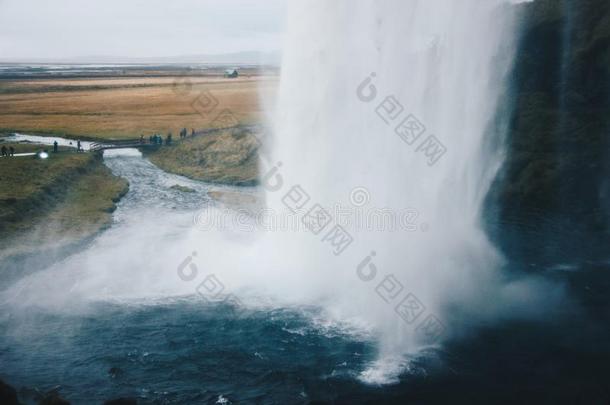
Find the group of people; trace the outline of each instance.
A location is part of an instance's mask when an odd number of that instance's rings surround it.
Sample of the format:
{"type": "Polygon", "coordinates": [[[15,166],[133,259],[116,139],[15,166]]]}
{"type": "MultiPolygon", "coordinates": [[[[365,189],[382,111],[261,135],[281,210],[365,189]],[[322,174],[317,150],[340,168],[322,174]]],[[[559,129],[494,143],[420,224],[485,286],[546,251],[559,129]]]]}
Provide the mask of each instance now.
{"type": "Polygon", "coordinates": [[[9,146],[8,149],[4,144],[0,149],[2,158],[3,157],[14,156],[15,150],[13,146],[9,146]]]}
{"type": "MultiPolygon", "coordinates": [[[[0,148],[1,156],[3,157],[7,156],[5,157],[14,156],[15,154],[15,150],[13,146],[8,146],[4,145],[0,148]]],[[[84,152],[84,149],[82,147],[80,140],[77,140],[76,146],[77,150],[77,152],[84,152]]],[[[53,141],[53,152],[56,153],[58,152],[58,146],[59,146],[57,141],[53,141]]],[[[73,144],[70,140],[69,144],[73,146],[73,144]]]]}
{"type": "MultiPolygon", "coordinates": [[[[81,144],[81,140],[77,140],[76,144],[77,152],[84,152],[84,150],[81,144]]],[[[58,152],[58,147],[59,145],[57,141],[55,140],[53,143],[53,152],[56,153],[58,152]]],[[[72,146],[73,144],[72,140],[71,142],[70,140],[69,145],[72,146]]]]}
{"type": "MultiPolygon", "coordinates": [[[[180,131],[180,138],[186,138],[187,136],[187,130],[188,129],[184,128],[180,131]]],[[[191,129],[191,137],[194,137],[195,135],[195,130],[193,129],[191,129]]]]}
{"type": "MultiPolygon", "coordinates": [[[[171,132],[166,136],[165,141],[162,136],[158,134],[151,135],[149,138],[149,143],[153,145],[170,145],[172,141],[172,136],[171,132]]],[[[145,143],[144,141],[144,137],[142,134],[140,138],[140,143],[145,143]]]]}
{"type": "MultiPolygon", "coordinates": [[[[156,145],[172,145],[172,134],[173,133],[169,132],[164,139],[162,135],[158,134],[154,134],[150,136],[148,140],[149,144],[156,145]]],[[[182,128],[179,133],[181,139],[188,137],[188,132],[186,128],[182,128]]],[[[140,143],[143,144],[145,143],[145,139],[143,134],[141,134],[140,139],[140,143]]],[[[191,136],[195,136],[195,130],[191,128],[191,136]]]]}

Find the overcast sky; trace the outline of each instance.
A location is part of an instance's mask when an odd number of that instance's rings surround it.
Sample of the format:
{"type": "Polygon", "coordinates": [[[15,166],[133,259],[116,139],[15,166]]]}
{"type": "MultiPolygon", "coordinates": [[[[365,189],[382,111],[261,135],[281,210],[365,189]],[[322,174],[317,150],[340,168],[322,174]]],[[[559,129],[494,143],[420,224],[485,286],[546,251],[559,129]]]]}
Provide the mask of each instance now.
{"type": "Polygon", "coordinates": [[[281,49],[281,37],[285,8],[285,0],[46,0],[0,0],[0,60],[17,59],[74,59],[93,56],[132,57],[160,57],[202,54],[216,54],[246,51],[272,51],[281,49]]]}

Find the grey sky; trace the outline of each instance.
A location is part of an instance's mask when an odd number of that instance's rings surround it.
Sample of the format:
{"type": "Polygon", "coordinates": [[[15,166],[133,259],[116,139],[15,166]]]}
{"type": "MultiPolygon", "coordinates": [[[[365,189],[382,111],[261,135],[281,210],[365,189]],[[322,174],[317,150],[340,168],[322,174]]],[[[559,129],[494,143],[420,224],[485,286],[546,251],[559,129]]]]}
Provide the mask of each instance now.
{"type": "Polygon", "coordinates": [[[91,56],[146,57],[228,53],[242,51],[271,51],[280,49],[285,7],[285,0],[64,0],[0,0],[0,60],[48,58],[53,59],[75,58],[91,56]]]}

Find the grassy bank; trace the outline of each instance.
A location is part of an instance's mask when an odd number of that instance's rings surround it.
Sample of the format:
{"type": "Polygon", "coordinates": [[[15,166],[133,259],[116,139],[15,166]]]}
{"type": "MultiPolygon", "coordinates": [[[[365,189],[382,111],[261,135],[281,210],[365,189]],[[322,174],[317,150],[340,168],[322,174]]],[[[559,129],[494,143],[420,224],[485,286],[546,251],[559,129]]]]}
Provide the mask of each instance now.
{"type": "Polygon", "coordinates": [[[188,177],[197,180],[216,183],[238,185],[253,185],[258,183],[258,157],[259,137],[249,129],[243,128],[235,128],[186,139],[170,147],[163,147],[155,151],[147,153],[147,157],[155,164],[163,170],[188,177]]]}
{"type": "MultiPolygon", "coordinates": [[[[0,158],[0,174],[3,186],[0,191],[0,260],[14,255],[27,254],[45,248],[61,246],[94,235],[111,221],[111,213],[115,207],[114,203],[127,191],[128,185],[126,181],[113,175],[103,163],[100,155],[62,150],[57,154],[51,153],[49,159],[37,159],[33,157],[22,157],[0,158]]],[[[17,153],[44,148],[39,145],[14,144],[17,153]]]]}
{"type": "Polygon", "coordinates": [[[223,111],[230,111],[231,119],[240,124],[252,124],[260,121],[262,113],[259,97],[260,93],[273,94],[278,80],[273,76],[255,76],[236,79],[225,79],[221,77],[177,76],[160,78],[71,78],[12,80],[0,80],[0,132],[21,132],[87,139],[114,139],[137,138],[142,134],[165,133],[172,131],[176,137],[180,128],[199,129],[229,126],[218,115],[223,111]]]}

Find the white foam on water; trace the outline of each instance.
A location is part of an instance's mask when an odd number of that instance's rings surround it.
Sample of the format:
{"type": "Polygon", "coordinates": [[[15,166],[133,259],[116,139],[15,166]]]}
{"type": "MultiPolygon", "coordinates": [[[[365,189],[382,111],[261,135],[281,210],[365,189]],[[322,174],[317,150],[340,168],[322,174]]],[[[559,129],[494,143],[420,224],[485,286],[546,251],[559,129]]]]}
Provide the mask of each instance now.
{"type": "Polygon", "coordinates": [[[375,361],[358,375],[358,379],[365,384],[372,385],[376,385],[395,384],[399,382],[399,375],[407,370],[408,372],[408,362],[406,359],[399,357],[388,357],[384,358],[381,358],[375,361]]]}
{"type": "Polygon", "coordinates": [[[136,148],[121,148],[117,149],[108,149],[103,151],[103,154],[104,158],[110,158],[118,156],[120,156],[141,157],[142,153],[136,148]]]}

